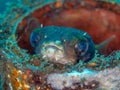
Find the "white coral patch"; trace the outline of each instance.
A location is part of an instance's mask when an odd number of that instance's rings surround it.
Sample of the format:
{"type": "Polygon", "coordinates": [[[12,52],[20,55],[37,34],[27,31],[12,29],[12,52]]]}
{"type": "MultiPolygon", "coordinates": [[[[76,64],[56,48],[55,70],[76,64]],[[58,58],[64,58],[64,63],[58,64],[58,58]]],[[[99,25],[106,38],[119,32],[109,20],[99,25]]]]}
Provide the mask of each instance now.
{"type": "Polygon", "coordinates": [[[97,88],[101,89],[102,88],[108,90],[120,90],[120,69],[117,67],[116,67],[112,69],[106,69],[102,71],[97,72],[93,72],[93,71],[86,70],[80,73],[81,72],[62,73],[64,74],[55,73],[51,73],[53,74],[48,75],[47,82],[49,84],[54,88],[58,90],[61,90],[66,87],[70,87],[75,83],[80,83],[83,77],[85,78],[86,82],[90,82],[94,80],[99,82],[99,87],[97,88]]]}
{"type": "Polygon", "coordinates": [[[82,77],[84,77],[84,75],[89,75],[87,76],[95,74],[94,73],[94,72],[87,70],[85,70],[81,73],[75,71],[70,73],[65,73],[61,74],[55,73],[49,75],[47,81],[48,84],[51,84],[52,87],[58,90],[61,90],[66,87],[70,87],[75,83],[76,83],[80,82],[82,77]]]}

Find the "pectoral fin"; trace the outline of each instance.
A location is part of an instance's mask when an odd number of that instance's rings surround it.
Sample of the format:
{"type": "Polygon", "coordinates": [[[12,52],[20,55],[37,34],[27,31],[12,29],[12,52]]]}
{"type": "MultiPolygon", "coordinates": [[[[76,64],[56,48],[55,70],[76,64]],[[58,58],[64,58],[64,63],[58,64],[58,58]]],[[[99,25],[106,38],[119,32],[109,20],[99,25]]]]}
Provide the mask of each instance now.
{"type": "Polygon", "coordinates": [[[112,35],[112,36],[105,40],[99,44],[98,43],[95,47],[98,51],[102,49],[103,48],[113,40],[114,40],[116,36],[114,35],[112,35]]]}

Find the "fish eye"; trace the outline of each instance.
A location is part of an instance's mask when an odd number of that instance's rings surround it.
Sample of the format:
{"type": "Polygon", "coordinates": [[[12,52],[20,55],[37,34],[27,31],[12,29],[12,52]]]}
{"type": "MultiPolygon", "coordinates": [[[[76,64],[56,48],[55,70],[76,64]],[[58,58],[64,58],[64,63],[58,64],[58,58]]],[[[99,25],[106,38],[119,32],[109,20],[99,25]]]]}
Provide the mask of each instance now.
{"type": "Polygon", "coordinates": [[[93,58],[94,57],[95,49],[94,44],[91,40],[85,39],[86,40],[81,40],[77,43],[75,45],[75,51],[78,61],[81,60],[85,61],[86,62],[87,62],[93,58]]]}
{"type": "Polygon", "coordinates": [[[32,47],[33,47],[37,46],[40,38],[38,33],[33,31],[31,34],[30,39],[30,43],[32,47]]]}
{"type": "Polygon", "coordinates": [[[87,52],[88,46],[88,42],[86,40],[82,40],[76,44],[75,47],[76,54],[80,55],[78,56],[82,56],[87,52]]]}

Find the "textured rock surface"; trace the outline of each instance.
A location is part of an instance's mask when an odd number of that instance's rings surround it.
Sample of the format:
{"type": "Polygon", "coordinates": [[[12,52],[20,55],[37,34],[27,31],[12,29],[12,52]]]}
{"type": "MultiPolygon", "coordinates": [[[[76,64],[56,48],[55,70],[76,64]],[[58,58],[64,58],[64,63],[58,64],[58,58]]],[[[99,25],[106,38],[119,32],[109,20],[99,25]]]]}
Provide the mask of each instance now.
{"type": "Polygon", "coordinates": [[[99,83],[99,87],[98,87],[99,89],[114,90],[119,90],[120,88],[120,69],[117,67],[113,68],[115,69],[108,69],[98,72],[97,72],[86,70],[80,73],[78,72],[68,73],[60,74],[54,73],[49,75],[47,81],[50,85],[51,84],[52,87],[56,89],[62,89],[67,87],[71,87],[74,83],[80,83],[82,82],[82,78],[85,78],[85,82],[84,83],[88,84],[90,82],[94,81],[98,81],[99,83]]]}

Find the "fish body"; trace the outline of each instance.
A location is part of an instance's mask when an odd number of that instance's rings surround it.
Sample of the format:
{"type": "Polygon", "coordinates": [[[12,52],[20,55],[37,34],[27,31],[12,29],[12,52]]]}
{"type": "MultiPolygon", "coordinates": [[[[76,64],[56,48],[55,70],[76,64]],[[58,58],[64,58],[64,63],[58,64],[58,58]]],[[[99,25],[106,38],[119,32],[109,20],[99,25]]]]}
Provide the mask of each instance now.
{"type": "Polygon", "coordinates": [[[81,30],[76,29],[74,28],[58,26],[45,26],[47,27],[40,28],[36,28],[32,33],[30,37],[30,42],[33,48],[34,48],[35,54],[39,54],[42,59],[48,60],[52,62],[64,64],[75,64],[77,61],[82,60],[86,62],[87,62],[93,58],[95,53],[95,47],[94,43],[91,38],[89,34],[81,30]]]}

